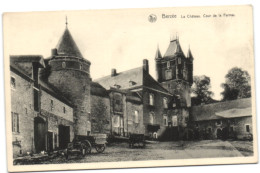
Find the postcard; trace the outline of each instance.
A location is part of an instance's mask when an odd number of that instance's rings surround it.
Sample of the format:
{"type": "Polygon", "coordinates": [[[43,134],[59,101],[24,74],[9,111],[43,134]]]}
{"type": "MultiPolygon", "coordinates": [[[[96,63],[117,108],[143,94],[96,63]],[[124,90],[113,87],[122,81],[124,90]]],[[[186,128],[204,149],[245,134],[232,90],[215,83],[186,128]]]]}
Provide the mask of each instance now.
{"type": "Polygon", "coordinates": [[[178,7],[139,9],[90,10],[82,11],[22,12],[3,13],[6,111],[6,136],[8,160],[8,168],[9,172],[87,169],[153,167],[199,165],[258,163],[256,123],[253,28],[252,5],[238,6],[192,7],[178,7]]]}

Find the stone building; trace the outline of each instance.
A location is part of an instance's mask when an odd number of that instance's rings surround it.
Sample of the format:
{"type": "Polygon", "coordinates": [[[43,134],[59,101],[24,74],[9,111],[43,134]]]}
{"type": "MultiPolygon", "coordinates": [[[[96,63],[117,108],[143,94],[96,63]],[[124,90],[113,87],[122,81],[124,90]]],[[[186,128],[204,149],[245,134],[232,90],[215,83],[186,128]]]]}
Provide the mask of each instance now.
{"type": "Polygon", "coordinates": [[[194,130],[194,137],[198,139],[253,139],[252,133],[253,135],[252,128],[252,111],[251,98],[244,98],[246,99],[241,99],[210,104],[192,107],[191,114],[191,118],[192,126],[194,130]]]}
{"type": "Polygon", "coordinates": [[[15,56],[10,57],[12,96],[11,95],[12,110],[13,139],[14,155],[23,154],[27,152],[37,153],[43,151],[49,151],[66,148],[68,142],[72,141],[74,135],[89,135],[95,133],[101,133],[112,134],[122,136],[128,136],[132,133],[144,134],[148,137],[164,140],[178,140],[180,132],[186,128],[189,115],[190,99],[190,87],[192,83],[193,58],[190,49],[186,58],[180,47],[179,40],[177,39],[171,41],[168,49],[163,57],[158,48],[155,59],[156,63],[157,81],[149,74],[149,61],[144,58],[142,66],[122,72],[117,72],[116,69],[112,69],[111,74],[105,77],[92,81],[90,73],[90,68],[91,62],[84,58],[72,37],[72,36],[67,26],[56,47],[51,50],[51,56],[46,58],[37,55],[15,56]]]}
{"type": "Polygon", "coordinates": [[[11,107],[13,150],[13,155],[15,156],[30,153],[37,153],[43,151],[51,151],[58,148],[65,148],[68,142],[72,140],[74,136],[73,121],[73,105],[53,87],[44,81],[39,76],[39,70],[46,67],[43,58],[37,55],[33,56],[33,55],[28,56],[10,56],[11,103],[11,107]]]}

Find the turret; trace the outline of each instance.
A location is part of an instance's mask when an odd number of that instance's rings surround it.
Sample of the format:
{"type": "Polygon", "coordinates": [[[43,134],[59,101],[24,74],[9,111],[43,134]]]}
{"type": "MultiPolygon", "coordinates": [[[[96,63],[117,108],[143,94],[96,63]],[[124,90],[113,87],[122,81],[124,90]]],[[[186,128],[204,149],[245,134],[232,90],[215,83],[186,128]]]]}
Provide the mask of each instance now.
{"type": "Polygon", "coordinates": [[[52,55],[49,63],[51,71],[48,80],[49,83],[61,91],[63,95],[69,99],[74,105],[74,129],[76,135],[87,135],[88,131],[90,131],[90,121],[89,123],[90,115],[90,84],[91,80],[90,73],[90,67],[91,63],[83,57],[80,51],[72,37],[67,26],[67,21],[66,23],[66,28],[60,40],[55,49],[52,49],[52,55]]]}

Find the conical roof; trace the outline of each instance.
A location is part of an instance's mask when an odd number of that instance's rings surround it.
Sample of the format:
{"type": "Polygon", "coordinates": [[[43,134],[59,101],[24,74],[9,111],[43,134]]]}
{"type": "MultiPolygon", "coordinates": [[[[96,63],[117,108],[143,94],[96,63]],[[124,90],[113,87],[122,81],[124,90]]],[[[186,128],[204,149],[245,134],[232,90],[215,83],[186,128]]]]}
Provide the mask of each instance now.
{"type": "Polygon", "coordinates": [[[67,27],[66,28],[56,47],[57,49],[57,51],[59,55],[74,56],[79,58],[83,58],[83,57],[73,38],[72,37],[72,36],[69,31],[67,27]]]}
{"type": "Polygon", "coordinates": [[[171,40],[167,50],[165,54],[164,53],[164,57],[171,57],[175,55],[177,53],[183,54],[183,52],[179,43],[178,39],[174,39],[176,40],[171,40]]]}
{"type": "Polygon", "coordinates": [[[162,58],[161,52],[160,51],[158,46],[156,53],[155,58],[155,59],[159,59],[162,58]]]}

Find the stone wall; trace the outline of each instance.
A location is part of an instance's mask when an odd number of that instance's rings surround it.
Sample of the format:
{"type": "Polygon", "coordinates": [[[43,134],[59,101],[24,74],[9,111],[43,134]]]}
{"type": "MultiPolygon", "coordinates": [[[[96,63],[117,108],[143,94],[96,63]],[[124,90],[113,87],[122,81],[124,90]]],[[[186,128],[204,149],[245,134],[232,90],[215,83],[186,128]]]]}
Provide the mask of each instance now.
{"type": "MultiPolygon", "coordinates": [[[[60,68],[59,63],[57,66],[55,59],[50,61],[51,68],[51,72],[49,77],[48,79],[49,83],[50,83],[60,90],[61,93],[67,98],[75,105],[74,112],[74,126],[75,134],[82,135],[86,135],[90,128],[91,127],[87,127],[91,124],[89,123],[91,110],[90,106],[91,104],[90,99],[90,84],[91,80],[89,74],[86,72],[81,70],[76,67],[75,68],[77,69],[74,69],[60,68]]],[[[68,63],[73,62],[71,58],[70,62],[66,62],[68,63]]],[[[58,60],[62,61],[61,59],[58,60]]],[[[69,66],[69,64],[66,65],[69,66]]],[[[75,61],[77,60],[76,58],[75,61]]]]}
{"type": "Polygon", "coordinates": [[[57,99],[51,95],[46,92],[42,90],[41,91],[41,109],[56,115],[69,121],[73,121],[73,108],[70,106],[69,106],[63,102],[57,99]],[[53,103],[53,105],[51,105],[51,104],[51,99],[53,103]],[[64,109],[65,107],[65,111],[64,109]]]}
{"type": "MultiPolygon", "coordinates": [[[[33,143],[34,139],[34,117],[36,116],[34,112],[33,97],[33,85],[32,81],[28,80],[25,79],[15,73],[11,71],[11,77],[15,77],[15,88],[11,89],[11,112],[16,113],[18,114],[19,120],[19,131],[17,132],[12,132],[13,148],[13,153],[14,157],[20,154],[23,154],[28,152],[32,152],[34,151],[34,147],[33,143]]],[[[12,129],[8,129],[8,131],[12,131],[12,129]]],[[[12,124],[12,117],[10,117],[11,121],[12,124]]],[[[11,113],[7,115],[13,116],[11,114],[11,113]]]]}

